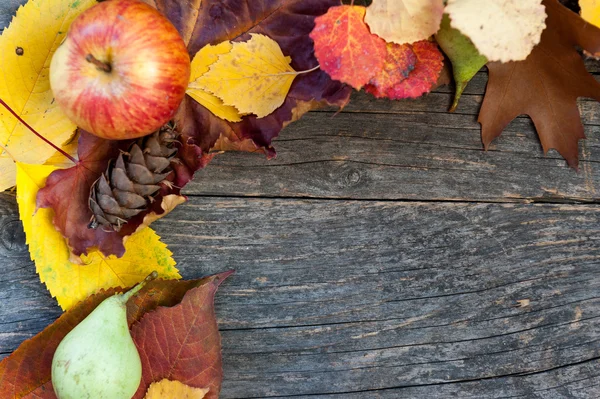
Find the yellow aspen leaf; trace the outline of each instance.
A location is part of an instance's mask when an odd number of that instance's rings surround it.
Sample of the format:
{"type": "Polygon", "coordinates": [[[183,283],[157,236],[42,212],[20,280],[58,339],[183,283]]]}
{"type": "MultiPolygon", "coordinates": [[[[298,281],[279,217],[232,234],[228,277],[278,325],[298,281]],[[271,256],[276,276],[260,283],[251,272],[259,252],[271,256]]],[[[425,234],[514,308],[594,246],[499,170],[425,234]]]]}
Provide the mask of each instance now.
{"type": "Polygon", "coordinates": [[[579,5],[581,10],[580,13],[582,18],[586,21],[597,27],[600,27],[600,0],[579,0],[579,5]]]}
{"type": "Polygon", "coordinates": [[[45,283],[52,296],[56,298],[62,309],[66,310],[99,290],[117,286],[126,287],[138,283],[155,269],[160,277],[167,279],[177,279],[181,278],[169,251],[152,229],[146,228],[132,235],[125,243],[126,251],[124,257],[106,256],[96,250],[91,250],[88,254],[74,260],[64,238],[55,228],[52,222],[53,213],[52,209],[36,209],[36,196],[39,189],[44,186],[47,176],[58,168],[51,165],[32,165],[17,163],[17,200],[31,258],[34,262],[41,281],[45,283]]]}
{"type": "MultiPolygon", "coordinates": [[[[31,0],[24,6],[20,7],[9,27],[5,29],[0,37],[0,97],[18,114],[37,131],[57,145],[64,143],[73,133],[76,127],[60,110],[54,101],[49,82],[49,67],[52,56],[66,34],[73,19],[84,10],[95,4],[96,0],[31,0]]],[[[37,137],[4,108],[0,106],[0,144],[4,145],[18,161],[33,164],[42,164],[55,153],[54,149],[37,137]]],[[[0,155],[0,192],[15,184],[16,170],[15,165],[10,155],[3,151],[0,155]]]]}
{"type": "Polygon", "coordinates": [[[251,39],[246,42],[233,43],[231,51],[219,55],[217,61],[211,65],[209,71],[195,80],[195,86],[212,93],[223,100],[224,104],[233,106],[242,114],[254,114],[261,118],[266,116],[282,105],[296,76],[309,71],[297,72],[290,66],[291,58],[284,56],[277,42],[267,36],[259,34],[251,34],[251,39]]]}
{"type": "Polygon", "coordinates": [[[144,399],[202,399],[208,393],[209,389],[194,388],[184,384],[179,381],[173,381],[166,379],[160,380],[162,381],[152,383],[149,387],[144,399]]]}
{"type": "Polygon", "coordinates": [[[218,61],[219,55],[225,54],[231,51],[232,45],[230,42],[226,41],[216,45],[207,45],[197,52],[191,63],[191,70],[190,81],[186,93],[216,116],[231,122],[237,122],[241,121],[241,115],[235,107],[225,105],[221,99],[207,91],[197,84],[196,80],[208,72],[211,65],[218,61]]]}

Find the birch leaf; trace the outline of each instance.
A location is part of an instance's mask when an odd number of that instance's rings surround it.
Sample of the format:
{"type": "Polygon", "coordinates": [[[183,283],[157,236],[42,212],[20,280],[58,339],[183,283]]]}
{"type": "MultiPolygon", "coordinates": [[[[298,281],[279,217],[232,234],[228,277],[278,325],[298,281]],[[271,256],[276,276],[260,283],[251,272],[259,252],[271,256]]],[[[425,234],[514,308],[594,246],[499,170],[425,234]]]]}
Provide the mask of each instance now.
{"type": "Polygon", "coordinates": [[[190,82],[187,90],[187,94],[199,103],[205,107],[216,116],[222,119],[232,122],[237,122],[241,121],[241,115],[235,107],[225,105],[221,99],[204,89],[196,81],[210,70],[210,66],[218,61],[220,55],[229,53],[233,47],[230,42],[226,41],[214,46],[207,45],[197,52],[192,61],[191,68],[190,82]]]}
{"type": "Polygon", "coordinates": [[[36,209],[36,196],[39,189],[44,186],[47,176],[58,168],[48,165],[30,165],[17,163],[17,200],[31,257],[34,262],[41,281],[45,283],[52,296],[57,298],[59,304],[65,311],[81,300],[105,288],[131,286],[142,280],[155,269],[161,277],[168,279],[177,279],[181,277],[176,268],[170,252],[152,229],[146,228],[130,236],[125,245],[126,251],[124,257],[104,256],[99,250],[92,250],[86,255],[73,259],[65,240],[52,223],[53,213],[52,209],[36,209]]]}
{"type": "Polygon", "coordinates": [[[251,34],[251,39],[246,42],[237,42],[232,44],[232,49],[227,53],[219,55],[217,61],[211,65],[209,71],[195,80],[195,86],[211,93],[222,99],[224,104],[235,107],[242,114],[254,114],[261,118],[267,116],[283,104],[293,82],[298,73],[290,66],[291,58],[284,56],[277,42],[264,35],[258,34],[251,34]]]}
{"type": "Polygon", "coordinates": [[[208,389],[196,388],[186,385],[178,381],[172,381],[168,379],[163,379],[163,380],[150,384],[149,388],[144,399],[203,399],[208,391],[208,389]]]}
{"type": "MultiPolygon", "coordinates": [[[[0,40],[0,97],[18,114],[37,131],[57,145],[61,145],[71,137],[76,127],[62,112],[54,102],[49,82],[49,67],[52,56],[66,34],[72,21],[79,13],[95,4],[96,0],[31,0],[19,9],[10,26],[4,30],[0,40]]],[[[4,108],[0,105],[0,143],[9,149],[10,155],[5,152],[0,153],[0,192],[15,184],[16,169],[11,155],[21,162],[35,164],[42,164],[55,153],[54,149],[37,137],[4,108]]]]}

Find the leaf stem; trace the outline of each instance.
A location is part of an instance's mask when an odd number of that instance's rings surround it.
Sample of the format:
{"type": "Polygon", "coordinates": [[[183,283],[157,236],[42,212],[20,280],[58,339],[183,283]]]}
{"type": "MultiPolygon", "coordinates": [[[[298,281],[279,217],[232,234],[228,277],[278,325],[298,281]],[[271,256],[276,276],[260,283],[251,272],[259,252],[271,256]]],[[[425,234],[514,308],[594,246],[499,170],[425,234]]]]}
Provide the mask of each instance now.
{"type": "Polygon", "coordinates": [[[295,72],[299,75],[302,74],[306,74],[314,71],[320,68],[320,64],[308,70],[297,72],[295,72]]]}
{"type": "Polygon", "coordinates": [[[32,132],[38,137],[74,163],[76,164],[77,160],[60,148],[50,141],[44,137],[34,129],[17,114],[6,102],[0,99],[0,104],[3,106],[24,125],[32,132]]]}

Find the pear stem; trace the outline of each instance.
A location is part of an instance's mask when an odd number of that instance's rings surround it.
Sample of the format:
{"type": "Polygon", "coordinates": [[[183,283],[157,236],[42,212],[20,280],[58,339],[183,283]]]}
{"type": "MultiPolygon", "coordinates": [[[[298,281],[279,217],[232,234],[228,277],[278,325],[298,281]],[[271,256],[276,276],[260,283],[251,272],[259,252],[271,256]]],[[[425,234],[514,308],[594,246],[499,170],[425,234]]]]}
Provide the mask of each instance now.
{"type": "Polygon", "coordinates": [[[107,73],[110,73],[112,69],[110,64],[101,61],[96,58],[90,53],[91,54],[87,54],[86,58],[85,58],[87,62],[89,62],[95,65],[98,69],[107,73]]]}
{"type": "Polygon", "coordinates": [[[122,302],[122,303],[126,303],[130,298],[136,294],[149,282],[157,278],[159,276],[158,275],[157,271],[153,271],[152,273],[147,276],[144,280],[139,283],[134,287],[130,290],[122,295],[120,298],[122,302]]]}
{"type": "Polygon", "coordinates": [[[3,106],[25,126],[38,137],[74,163],[77,164],[77,160],[60,148],[50,141],[44,137],[34,129],[17,114],[6,102],[0,99],[0,104],[3,106]]]}

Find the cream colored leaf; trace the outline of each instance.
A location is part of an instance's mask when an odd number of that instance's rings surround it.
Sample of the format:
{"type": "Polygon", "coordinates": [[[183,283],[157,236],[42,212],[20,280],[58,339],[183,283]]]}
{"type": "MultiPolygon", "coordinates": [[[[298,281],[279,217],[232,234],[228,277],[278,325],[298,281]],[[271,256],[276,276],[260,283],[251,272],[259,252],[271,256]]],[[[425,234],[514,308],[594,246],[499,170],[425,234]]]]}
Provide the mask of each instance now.
{"type": "Polygon", "coordinates": [[[216,116],[231,122],[237,122],[241,121],[241,115],[235,107],[224,105],[222,100],[216,96],[205,90],[196,83],[196,80],[208,72],[211,65],[218,61],[219,55],[226,54],[231,51],[233,45],[227,41],[214,46],[207,45],[197,52],[191,63],[191,70],[190,81],[186,93],[216,116]]]}
{"type": "Polygon", "coordinates": [[[451,26],[459,30],[471,39],[478,51],[490,61],[499,61],[503,62],[524,60],[540,41],[542,32],[545,28],[545,20],[547,16],[541,0],[448,0],[446,11],[451,19],[451,26]]]}
{"type": "Polygon", "coordinates": [[[162,381],[152,383],[149,387],[144,399],[203,399],[210,389],[201,389],[188,386],[179,381],[173,381],[166,379],[160,380],[162,381]]]}
{"type": "Polygon", "coordinates": [[[260,118],[268,115],[283,104],[295,77],[300,73],[305,73],[310,71],[297,72],[290,66],[291,58],[284,56],[277,42],[267,36],[259,34],[251,34],[251,39],[246,42],[232,43],[233,48],[227,53],[219,55],[218,60],[210,66],[210,70],[195,80],[195,85],[219,97],[227,105],[233,106],[243,114],[255,114],[260,118]]]}
{"type": "MultiPolygon", "coordinates": [[[[30,0],[26,5],[21,7],[8,28],[4,30],[0,39],[0,97],[33,128],[55,144],[60,145],[74,133],[75,126],[60,110],[54,101],[49,82],[49,65],[54,52],[63,39],[73,19],[84,10],[95,4],[96,0],[30,0]]],[[[17,160],[24,163],[41,164],[54,154],[55,150],[32,133],[4,108],[0,106],[0,144],[4,145],[17,160]]],[[[0,192],[15,184],[16,170],[13,160],[5,151],[0,156],[0,192]]]]}
{"type": "Polygon", "coordinates": [[[45,283],[52,296],[57,298],[59,305],[65,310],[101,289],[119,286],[126,287],[138,283],[154,270],[158,272],[159,276],[168,279],[176,279],[181,278],[176,268],[170,252],[152,229],[148,228],[131,235],[125,243],[126,251],[124,257],[105,256],[99,251],[93,250],[75,261],[70,259],[71,253],[65,240],[52,223],[53,211],[48,208],[36,209],[36,196],[39,189],[44,186],[47,176],[58,168],[48,165],[30,165],[17,163],[17,200],[31,258],[35,263],[41,281],[45,283]]]}
{"type": "Polygon", "coordinates": [[[388,42],[392,42],[400,44],[411,43],[427,39],[439,30],[444,10],[444,0],[373,0],[373,3],[367,8],[366,12],[365,21],[369,26],[372,33],[376,34],[388,42]]]}

